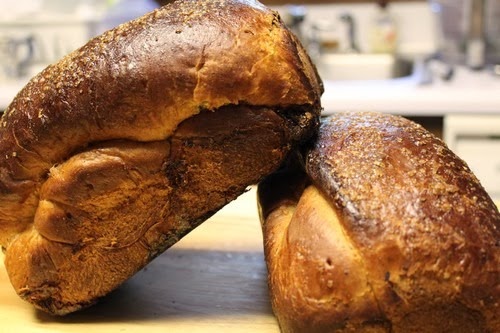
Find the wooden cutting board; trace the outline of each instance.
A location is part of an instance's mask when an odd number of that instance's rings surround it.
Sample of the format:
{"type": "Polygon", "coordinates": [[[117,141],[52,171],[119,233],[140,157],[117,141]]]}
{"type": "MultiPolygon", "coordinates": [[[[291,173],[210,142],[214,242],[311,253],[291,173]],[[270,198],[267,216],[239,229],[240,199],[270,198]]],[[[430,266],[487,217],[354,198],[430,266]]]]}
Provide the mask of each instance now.
{"type": "Polygon", "coordinates": [[[0,258],[0,333],[78,332],[118,332],[122,333],[139,332],[143,333],[170,332],[280,332],[270,307],[267,288],[267,274],[262,247],[262,238],[256,205],[255,189],[253,189],[229,205],[188,235],[98,304],[88,309],[63,317],[54,317],[33,309],[31,305],[21,300],[15,293],[8,280],[3,264],[3,258],[0,258]]]}

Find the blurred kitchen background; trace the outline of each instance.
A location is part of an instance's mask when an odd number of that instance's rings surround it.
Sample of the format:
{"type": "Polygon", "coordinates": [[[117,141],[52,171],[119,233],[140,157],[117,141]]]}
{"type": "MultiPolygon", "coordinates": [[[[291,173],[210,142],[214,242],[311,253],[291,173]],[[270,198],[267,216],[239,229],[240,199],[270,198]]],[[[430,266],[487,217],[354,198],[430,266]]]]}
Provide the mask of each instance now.
{"type": "MultiPolygon", "coordinates": [[[[324,114],[346,110],[368,110],[386,112],[402,115],[420,123],[440,137],[461,157],[466,160],[494,199],[500,201],[500,0],[394,0],[390,1],[360,0],[263,0],[262,2],[276,9],[307,48],[325,83],[325,93],[323,97],[324,114]]],[[[168,2],[159,0],[0,0],[0,111],[5,110],[15,95],[31,77],[66,54],[86,43],[88,39],[110,28],[148,12],[168,2]]]]}

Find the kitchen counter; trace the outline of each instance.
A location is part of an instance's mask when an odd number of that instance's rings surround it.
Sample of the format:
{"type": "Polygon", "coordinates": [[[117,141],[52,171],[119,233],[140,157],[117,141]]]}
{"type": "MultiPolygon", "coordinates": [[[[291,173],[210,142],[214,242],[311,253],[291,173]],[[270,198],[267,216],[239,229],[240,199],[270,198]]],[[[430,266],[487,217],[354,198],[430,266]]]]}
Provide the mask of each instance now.
{"type": "Polygon", "coordinates": [[[124,285],[91,308],[63,317],[53,317],[38,311],[18,297],[9,283],[0,254],[0,333],[20,333],[97,332],[116,333],[121,332],[134,333],[177,332],[181,333],[240,332],[278,333],[279,329],[271,310],[267,288],[267,272],[264,260],[261,231],[256,204],[256,193],[253,189],[225,207],[214,216],[189,234],[128,281],[124,285]]]}
{"type": "Polygon", "coordinates": [[[325,82],[325,92],[322,98],[322,102],[325,114],[341,111],[354,110],[385,112],[409,116],[443,116],[449,114],[500,114],[500,76],[494,76],[490,71],[472,71],[464,67],[457,67],[453,78],[449,81],[445,81],[435,78],[431,84],[420,84],[423,73],[417,69],[411,76],[389,80],[357,81],[347,81],[325,82]]]}
{"type": "MultiPolygon", "coordinates": [[[[360,110],[386,112],[411,116],[442,116],[448,114],[480,113],[485,114],[500,114],[500,76],[495,76],[487,71],[472,71],[462,67],[455,69],[455,74],[452,80],[446,82],[436,78],[431,84],[423,85],[419,84],[422,74],[418,69],[411,76],[390,80],[324,82],[325,90],[322,99],[325,114],[341,111],[352,110],[360,110]]],[[[26,83],[27,79],[8,84],[0,82],[0,110],[5,109],[17,93],[26,83]]]]}

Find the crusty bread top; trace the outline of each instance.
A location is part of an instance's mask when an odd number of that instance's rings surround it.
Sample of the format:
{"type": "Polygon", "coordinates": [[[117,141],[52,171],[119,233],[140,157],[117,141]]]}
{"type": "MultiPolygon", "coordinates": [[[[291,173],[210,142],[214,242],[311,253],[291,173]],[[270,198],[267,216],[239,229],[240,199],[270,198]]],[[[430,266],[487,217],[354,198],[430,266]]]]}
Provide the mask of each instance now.
{"type": "Polygon", "coordinates": [[[496,332],[500,325],[499,311],[500,307],[500,213],[478,180],[463,161],[447,148],[444,143],[419,125],[404,118],[387,114],[364,112],[345,112],[332,115],[322,121],[317,139],[299,161],[306,166],[300,169],[293,163],[259,183],[259,201],[266,256],[269,271],[272,303],[283,332],[445,332],[496,332]]]}
{"type": "MultiPolygon", "coordinates": [[[[167,139],[182,121],[204,110],[215,110],[221,106],[242,104],[268,107],[279,110],[307,107],[319,115],[322,85],[316,71],[302,47],[283,25],[277,14],[255,1],[235,0],[186,0],[173,3],[97,37],[81,48],[73,52],[32,79],[12,102],[1,119],[0,134],[0,192],[4,194],[1,199],[10,212],[0,212],[5,216],[15,211],[16,217],[8,216],[0,224],[0,244],[4,245],[12,232],[23,230],[35,213],[37,189],[52,167],[91,144],[117,139],[152,141],[167,139]],[[17,220],[14,225],[7,220],[17,220]]],[[[311,113],[297,113],[297,122],[311,113]]]]}
{"type": "Polygon", "coordinates": [[[160,140],[168,137],[181,121],[197,113],[202,109],[214,109],[227,104],[245,104],[267,106],[311,105],[319,103],[320,82],[303,51],[278,19],[277,14],[252,1],[218,0],[204,0],[193,6],[193,1],[175,2],[137,20],[119,27],[92,40],[84,47],[70,54],[32,79],[18,95],[6,111],[2,121],[2,146],[16,144],[13,149],[1,149],[7,153],[9,169],[16,172],[15,179],[39,175],[73,150],[92,142],[119,138],[146,141],[160,140]]]}
{"type": "MultiPolygon", "coordinates": [[[[313,182],[341,208],[349,220],[346,226],[364,235],[361,240],[368,246],[372,246],[379,235],[400,235],[402,231],[421,234],[424,240],[437,225],[433,218],[439,217],[440,222],[462,232],[471,241],[494,248],[495,244],[490,242],[500,237],[500,220],[497,208],[466,163],[449,150],[443,142],[419,125],[404,118],[386,114],[365,112],[338,113],[324,121],[321,127],[317,145],[311,151],[306,162],[306,169],[313,182]],[[403,226],[395,221],[405,221],[413,230],[400,230],[403,226]]],[[[432,238],[428,236],[427,241],[433,243],[432,238]]]]}
{"type": "Polygon", "coordinates": [[[340,214],[344,231],[362,254],[372,280],[372,287],[384,312],[400,301],[416,304],[429,302],[428,295],[433,294],[436,302],[440,299],[452,300],[483,313],[492,326],[498,325],[498,318],[494,319],[499,308],[500,290],[499,280],[500,274],[500,214],[492,200],[463,160],[457,156],[439,139],[419,125],[404,118],[386,114],[362,112],[336,114],[323,122],[317,143],[308,156],[306,163],[307,172],[312,182],[325,196],[340,214]],[[387,281],[391,282],[396,293],[387,288],[387,281]]]}

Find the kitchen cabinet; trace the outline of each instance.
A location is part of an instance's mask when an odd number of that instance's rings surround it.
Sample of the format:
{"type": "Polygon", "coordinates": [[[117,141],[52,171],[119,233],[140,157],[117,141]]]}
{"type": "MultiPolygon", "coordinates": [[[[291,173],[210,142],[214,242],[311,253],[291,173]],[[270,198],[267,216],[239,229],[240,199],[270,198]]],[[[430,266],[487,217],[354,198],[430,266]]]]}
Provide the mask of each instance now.
{"type": "Polygon", "coordinates": [[[443,140],[453,152],[466,162],[469,167],[480,181],[490,195],[496,202],[500,202],[500,113],[496,114],[478,114],[474,112],[464,113],[456,114],[451,113],[443,116],[404,116],[407,118],[418,123],[435,135],[443,140]]]}
{"type": "Polygon", "coordinates": [[[500,115],[479,115],[471,113],[472,114],[450,115],[446,116],[444,120],[443,135],[445,141],[452,150],[467,163],[490,195],[496,200],[500,200],[500,115]]]}
{"type": "Polygon", "coordinates": [[[408,116],[404,117],[415,122],[419,124],[439,138],[443,139],[443,130],[444,116],[408,116]]]}
{"type": "Polygon", "coordinates": [[[451,114],[440,116],[404,116],[407,118],[418,123],[435,135],[443,140],[453,152],[466,162],[478,179],[495,201],[500,201],[500,114],[478,114],[472,113],[455,114],[451,114]]]}

